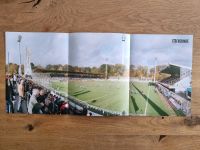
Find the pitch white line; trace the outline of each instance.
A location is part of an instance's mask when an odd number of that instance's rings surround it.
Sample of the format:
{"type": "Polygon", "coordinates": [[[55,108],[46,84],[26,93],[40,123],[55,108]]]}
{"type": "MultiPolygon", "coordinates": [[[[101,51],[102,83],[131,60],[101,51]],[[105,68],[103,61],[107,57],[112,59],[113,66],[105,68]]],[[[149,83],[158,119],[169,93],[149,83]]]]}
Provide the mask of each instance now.
{"type": "Polygon", "coordinates": [[[148,85],[149,86],[147,99],[145,109],[145,113],[144,113],[146,117],[147,113],[146,115],[147,112],[147,109],[149,97],[150,91],[150,86],[148,85]]]}

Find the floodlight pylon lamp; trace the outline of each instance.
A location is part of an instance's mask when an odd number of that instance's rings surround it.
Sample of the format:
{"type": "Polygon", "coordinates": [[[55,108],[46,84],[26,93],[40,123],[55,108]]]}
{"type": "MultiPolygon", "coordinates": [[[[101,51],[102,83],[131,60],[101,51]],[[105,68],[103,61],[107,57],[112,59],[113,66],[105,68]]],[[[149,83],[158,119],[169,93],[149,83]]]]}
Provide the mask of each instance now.
{"type": "Polygon", "coordinates": [[[125,42],[126,40],[126,35],[124,34],[122,34],[122,41],[125,42]]]}
{"type": "Polygon", "coordinates": [[[20,35],[18,35],[17,43],[18,41],[20,43],[22,39],[22,36],[20,35]]]}

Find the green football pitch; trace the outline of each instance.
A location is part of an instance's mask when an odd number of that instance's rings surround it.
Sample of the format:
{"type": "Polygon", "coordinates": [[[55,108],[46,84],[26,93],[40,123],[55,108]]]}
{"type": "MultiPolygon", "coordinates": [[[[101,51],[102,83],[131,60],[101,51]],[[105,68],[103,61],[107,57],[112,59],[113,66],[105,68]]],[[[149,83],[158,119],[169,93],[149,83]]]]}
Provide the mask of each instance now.
{"type": "Polygon", "coordinates": [[[127,81],[120,81],[100,80],[69,80],[67,84],[67,82],[52,82],[51,86],[55,89],[59,90],[60,92],[64,92],[69,94],[69,95],[74,97],[91,105],[95,106],[112,111],[121,112],[125,112],[125,115],[129,113],[129,86],[129,82],[127,81]]]}
{"type": "Polygon", "coordinates": [[[155,88],[155,86],[149,84],[144,82],[130,82],[130,92],[129,107],[130,115],[133,114],[152,116],[160,116],[177,115],[176,113],[165,100],[161,96],[155,88]]]}
{"type": "Polygon", "coordinates": [[[52,88],[57,90],[62,93],[67,93],[72,96],[91,105],[95,106],[112,111],[121,112],[125,111],[127,113],[125,114],[136,115],[159,116],[178,115],[178,112],[175,112],[165,100],[161,96],[152,84],[151,87],[148,83],[140,82],[133,82],[123,81],[98,80],[70,80],[67,82],[55,81],[51,83],[52,88]]]}

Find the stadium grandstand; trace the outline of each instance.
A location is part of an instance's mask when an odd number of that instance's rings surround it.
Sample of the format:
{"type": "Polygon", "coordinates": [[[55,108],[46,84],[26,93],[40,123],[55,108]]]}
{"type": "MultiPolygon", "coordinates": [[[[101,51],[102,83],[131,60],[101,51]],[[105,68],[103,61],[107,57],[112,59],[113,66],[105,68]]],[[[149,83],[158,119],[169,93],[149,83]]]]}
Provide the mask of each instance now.
{"type": "Polygon", "coordinates": [[[169,65],[160,71],[160,73],[162,73],[169,74],[170,76],[160,81],[163,85],[172,87],[176,90],[174,92],[178,93],[185,92],[185,90],[191,86],[191,74],[192,76],[191,68],[183,66],[181,66],[173,64],[169,64],[169,65]]]}
{"type": "Polygon", "coordinates": [[[190,107],[191,93],[192,89],[191,88],[191,74],[192,76],[191,68],[174,64],[169,64],[161,69],[160,74],[164,73],[169,75],[169,77],[167,77],[159,81],[157,84],[159,91],[167,98],[168,102],[171,106],[173,109],[180,110],[185,114],[190,114],[190,107]]]}

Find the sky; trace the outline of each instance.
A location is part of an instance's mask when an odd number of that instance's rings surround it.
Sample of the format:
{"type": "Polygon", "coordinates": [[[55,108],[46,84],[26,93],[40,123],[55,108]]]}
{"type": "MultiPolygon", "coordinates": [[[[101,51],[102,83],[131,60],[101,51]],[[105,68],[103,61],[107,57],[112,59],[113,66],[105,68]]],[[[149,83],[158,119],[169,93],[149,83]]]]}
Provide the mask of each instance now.
{"type": "Polygon", "coordinates": [[[21,46],[22,65],[25,61],[26,48],[31,49],[31,61],[36,65],[40,65],[45,67],[48,64],[69,64],[75,66],[85,67],[87,66],[91,67],[95,66],[98,67],[102,64],[124,64],[128,66],[130,62],[130,34],[114,33],[52,33],[30,32],[6,32],[6,55],[7,53],[6,59],[7,59],[6,63],[8,63],[8,51],[9,53],[9,62],[15,63],[19,64],[19,49],[17,39],[18,39],[18,35],[22,35],[21,46]],[[125,36],[125,41],[122,41],[122,36],[125,36]]]}
{"type": "Polygon", "coordinates": [[[90,66],[90,67],[94,66],[98,67],[102,64],[123,64],[127,66],[129,66],[130,61],[130,36],[129,34],[117,33],[70,33],[69,36],[69,64],[75,66],[90,66]],[[126,41],[122,41],[122,36],[124,36],[126,41]]]}
{"type": "Polygon", "coordinates": [[[155,58],[157,58],[156,63],[158,65],[166,65],[170,63],[188,67],[192,67],[192,60],[193,40],[193,36],[191,35],[176,35],[148,34],[133,34],[135,35],[131,35],[131,49],[130,60],[131,64],[136,65],[136,66],[141,65],[151,67],[155,65],[155,58]],[[173,44],[172,39],[188,39],[190,43],[174,43],[173,44]]]}
{"type": "Polygon", "coordinates": [[[18,35],[22,35],[21,46],[22,64],[26,63],[25,62],[25,52],[26,48],[31,49],[31,61],[36,65],[46,66],[48,64],[69,64],[75,66],[85,67],[87,66],[91,67],[95,66],[98,67],[102,64],[124,64],[128,66],[130,62],[135,65],[154,66],[155,62],[155,58],[158,58],[156,63],[162,65],[170,63],[190,67],[192,66],[192,51],[193,35],[176,35],[142,34],[136,34],[132,35],[120,33],[58,33],[24,32],[6,32],[6,64],[8,61],[8,51],[9,53],[9,62],[15,63],[19,64],[19,49],[17,39],[18,35]],[[189,39],[189,43],[173,43],[171,39],[189,39]],[[121,41],[123,36],[125,36],[125,41],[121,41]]]}
{"type": "Polygon", "coordinates": [[[8,51],[9,53],[9,62],[15,63],[19,64],[20,61],[19,56],[19,45],[17,41],[18,37],[18,35],[22,35],[21,46],[21,50],[22,64],[26,63],[25,62],[25,60],[26,48],[27,48],[31,50],[31,62],[32,62],[37,65],[45,66],[48,64],[68,64],[68,34],[66,33],[55,33],[29,32],[6,32],[6,63],[8,63],[8,51]]]}

